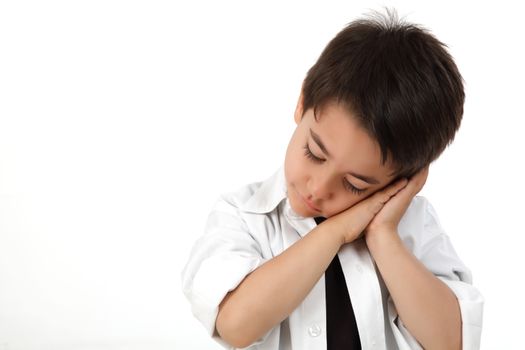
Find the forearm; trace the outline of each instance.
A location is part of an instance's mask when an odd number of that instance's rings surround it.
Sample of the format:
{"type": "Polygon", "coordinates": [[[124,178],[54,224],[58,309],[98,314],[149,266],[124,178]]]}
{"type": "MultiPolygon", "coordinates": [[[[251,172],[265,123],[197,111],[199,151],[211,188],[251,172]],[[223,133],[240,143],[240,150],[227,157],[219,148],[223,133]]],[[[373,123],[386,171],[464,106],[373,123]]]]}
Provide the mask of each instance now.
{"type": "Polygon", "coordinates": [[[331,226],[326,222],[317,226],[303,238],[299,240],[279,255],[263,264],[246,277],[236,289],[228,294],[221,304],[215,327],[224,340],[237,347],[245,347],[257,340],[273,327],[284,320],[304,299],[323,274],[343,243],[343,237],[335,233],[331,226]]]}
{"type": "Polygon", "coordinates": [[[435,276],[406,248],[396,232],[386,234],[370,235],[367,239],[367,244],[393,300],[399,315],[406,327],[425,349],[461,349],[461,316],[458,302],[454,294],[447,285],[435,276]]]}

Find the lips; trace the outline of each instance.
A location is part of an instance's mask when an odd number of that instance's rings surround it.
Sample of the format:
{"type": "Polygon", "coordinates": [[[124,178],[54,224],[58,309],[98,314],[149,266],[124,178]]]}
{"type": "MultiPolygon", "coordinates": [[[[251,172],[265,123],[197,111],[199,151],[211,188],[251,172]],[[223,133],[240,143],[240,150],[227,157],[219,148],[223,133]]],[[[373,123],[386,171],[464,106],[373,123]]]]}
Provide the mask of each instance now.
{"type": "Polygon", "coordinates": [[[304,202],[313,210],[320,212],[320,210],[313,205],[313,203],[308,200],[304,197],[302,197],[304,202]]]}

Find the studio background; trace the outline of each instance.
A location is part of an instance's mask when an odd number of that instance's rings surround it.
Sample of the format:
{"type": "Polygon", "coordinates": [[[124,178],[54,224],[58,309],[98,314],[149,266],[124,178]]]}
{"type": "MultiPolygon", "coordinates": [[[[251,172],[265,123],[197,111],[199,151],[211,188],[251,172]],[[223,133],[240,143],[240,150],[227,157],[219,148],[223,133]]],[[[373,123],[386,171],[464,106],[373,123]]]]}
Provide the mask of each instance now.
{"type": "Polygon", "coordinates": [[[159,349],[219,349],[192,315],[181,289],[181,273],[194,242],[202,233],[209,210],[220,194],[269,177],[284,161],[285,150],[295,127],[293,113],[303,79],[329,40],[350,21],[382,6],[393,7],[409,21],[422,24],[448,46],[464,78],[467,97],[462,125],[453,143],[432,166],[422,194],[433,204],[460,257],[473,272],[474,284],[485,297],[482,349],[519,349],[522,344],[525,287],[522,281],[524,261],[523,188],[523,82],[525,78],[522,17],[518,2],[502,1],[491,3],[400,1],[383,2],[363,1],[267,1],[263,2],[227,1],[94,1],[0,1],[0,350],[159,349]]]}

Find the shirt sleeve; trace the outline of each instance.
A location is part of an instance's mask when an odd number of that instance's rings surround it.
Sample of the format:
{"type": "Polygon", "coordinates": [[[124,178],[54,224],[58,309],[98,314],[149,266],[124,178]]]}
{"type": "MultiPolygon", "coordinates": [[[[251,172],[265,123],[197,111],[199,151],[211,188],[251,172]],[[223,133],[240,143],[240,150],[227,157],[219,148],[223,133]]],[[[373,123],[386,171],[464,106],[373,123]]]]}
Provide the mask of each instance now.
{"type": "MultiPolygon", "coordinates": [[[[435,210],[427,199],[423,197],[419,197],[424,203],[424,221],[421,244],[417,245],[413,241],[409,244],[414,248],[413,253],[433,274],[447,285],[457,297],[460,309],[462,322],[462,350],[472,350],[480,348],[484,299],[480,292],[472,284],[472,276],[471,272],[460,259],[441,225],[435,210]]],[[[392,299],[389,296],[388,305],[391,325],[395,339],[401,349],[423,349],[417,341],[408,331],[396,312],[392,299]]]]}
{"type": "MultiPolygon", "coordinates": [[[[262,254],[259,246],[248,230],[246,225],[240,216],[237,209],[223,199],[219,199],[208,216],[203,235],[195,242],[190,254],[189,259],[181,274],[183,292],[190,303],[193,315],[201,322],[210,336],[226,349],[233,349],[231,345],[224,341],[216,331],[215,324],[219,309],[219,305],[228,292],[235,289],[247,275],[263,264],[267,259],[262,258],[262,254]]],[[[269,333],[251,345],[262,343],[269,333]]]]}

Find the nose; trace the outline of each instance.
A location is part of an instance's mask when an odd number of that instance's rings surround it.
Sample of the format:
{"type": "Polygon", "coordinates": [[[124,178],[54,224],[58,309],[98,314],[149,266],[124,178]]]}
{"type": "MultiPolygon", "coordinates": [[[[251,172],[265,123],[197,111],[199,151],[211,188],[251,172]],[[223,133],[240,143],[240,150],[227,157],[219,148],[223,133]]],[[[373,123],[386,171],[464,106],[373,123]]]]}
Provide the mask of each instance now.
{"type": "Polygon", "coordinates": [[[308,187],[310,195],[308,199],[314,201],[314,204],[318,204],[320,201],[330,199],[333,197],[332,185],[330,177],[322,175],[318,175],[318,176],[310,178],[308,187]]]}

